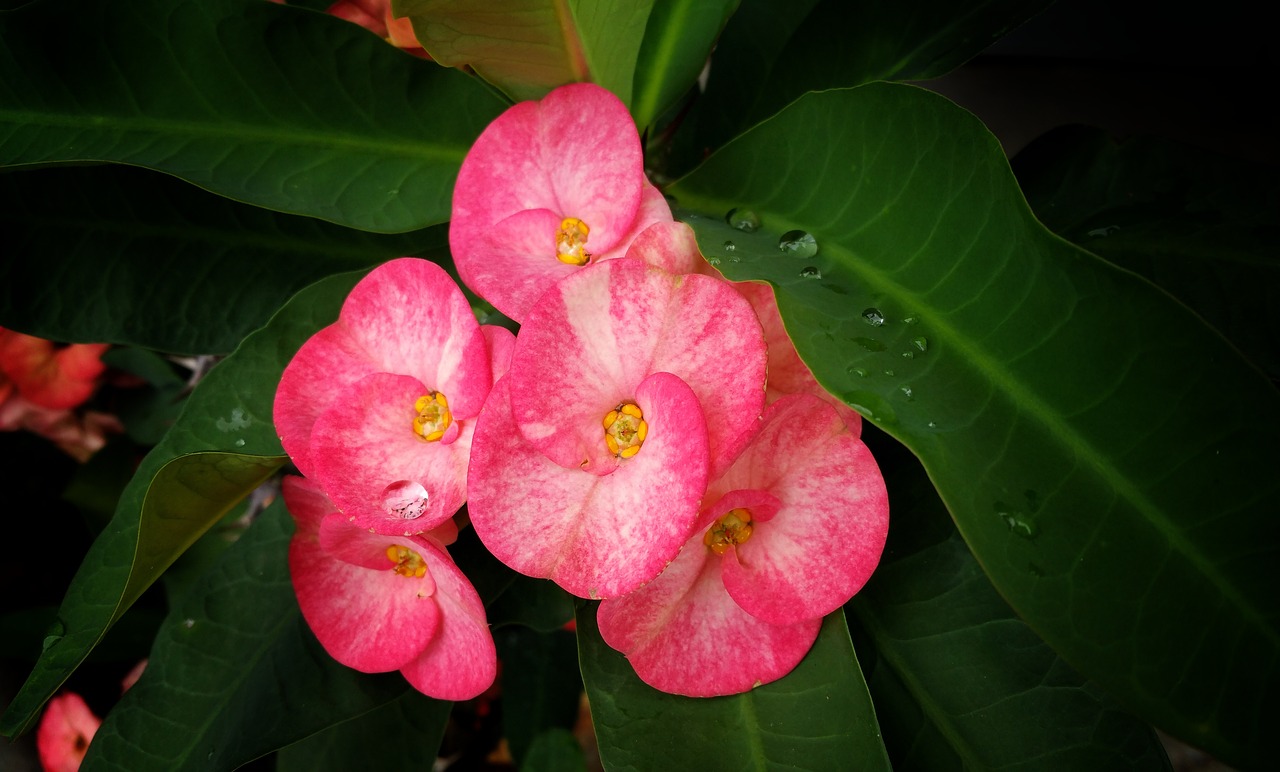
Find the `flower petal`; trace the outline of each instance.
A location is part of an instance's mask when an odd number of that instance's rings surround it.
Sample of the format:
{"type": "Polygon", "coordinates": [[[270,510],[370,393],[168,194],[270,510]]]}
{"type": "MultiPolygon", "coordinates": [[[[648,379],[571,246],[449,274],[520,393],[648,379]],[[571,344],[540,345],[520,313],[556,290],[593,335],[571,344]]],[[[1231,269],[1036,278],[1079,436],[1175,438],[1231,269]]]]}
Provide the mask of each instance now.
{"type": "Polygon", "coordinates": [[[74,772],[78,770],[92,739],[102,722],[91,710],[81,696],[73,692],[66,692],[51,699],[45,708],[36,733],[36,744],[42,768],[48,772],[74,772]]]}
{"type": "Polygon", "coordinates": [[[708,509],[722,509],[717,500],[724,492],[750,488],[772,494],[781,504],[772,518],[757,524],[749,540],[729,549],[723,557],[723,579],[728,592],[741,607],[760,619],[780,625],[826,615],[849,600],[865,583],[879,562],[888,529],[888,498],[883,478],[868,448],[852,434],[832,406],[808,394],[784,397],[767,408],[762,428],[736,462],[707,492],[708,509]]]}
{"type": "Polygon", "coordinates": [[[682,222],[659,222],[649,226],[633,240],[625,256],[659,268],[673,274],[687,274],[697,272],[704,261],[698,248],[696,238],[691,227],[682,222]]]}
{"type": "Polygon", "coordinates": [[[655,576],[686,540],[706,484],[707,456],[705,425],[696,397],[676,376],[658,372],[643,381],[634,395],[650,429],[641,449],[634,457],[617,462],[612,474],[596,475],[551,463],[513,429],[510,408],[510,376],[498,382],[480,418],[471,459],[469,513],[478,535],[494,555],[514,569],[531,576],[550,578],[571,593],[583,597],[611,597],[625,593],[655,576]]]}
{"type": "Polygon", "coordinates": [[[743,692],[786,675],[800,662],[816,640],[822,618],[781,626],[769,624],[743,611],[724,590],[716,563],[697,537],[689,541],[676,559],[655,580],[626,596],[602,602],[596,615],[604,642],[625,654],[640,679],[663,692],[696,697],[719,696],[743,692]]]}

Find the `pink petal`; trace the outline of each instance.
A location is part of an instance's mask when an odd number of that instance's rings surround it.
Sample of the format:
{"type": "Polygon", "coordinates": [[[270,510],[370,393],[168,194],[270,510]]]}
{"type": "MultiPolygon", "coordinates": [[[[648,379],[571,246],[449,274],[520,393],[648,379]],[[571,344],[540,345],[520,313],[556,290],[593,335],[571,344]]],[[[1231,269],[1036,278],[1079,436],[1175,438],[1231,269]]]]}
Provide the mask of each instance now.
{"type": "Polygon", "coordinates": [[[45,708],[36,735],[36,743],[41,765],[48,772],[74,772],[78,770],[92,739],[102,722],[90,709],[81,696],[73,692],[66,692],[51,699],[45,708]]]}
{"type": "Polygon", "coordinates": [[[707,455],[705,424],[695,395],[675,376],[658,372],[643,381],[634,394],[649,426],[648,437],[634,458],[616,461],[613,473],[597,475],[551,463],[514,430],[510,409],[510,376],[497,383],[479,421],[471,459],[469,512],[479,537],[496,557],[514,569],[531,576],[550,578],[569,592],[582,597],[613,597],[631,590],[658,574],[687,538],[705,488],[707,455]]]}
{"type": "Polygon", "coordinates": [[[788,394],[808,393],[818,397],[834,406],[855,436],[860,436],[862,416],[821,386],[798,354],[778,310],[774,291],[771,285],[754,282],[741,282],[733,284],[753,306],[762,325],[768,349],[769,364],[768,368],[767,401],[771,403],[788,394]]]}
{"type": "Polygon", "coordinates": [[[435,577],[437,589],[435,598],[441,609],[441,624],[434,638],[421,655],[401,668],[402,673],[414,688],[434,698],[448,700],[464,700],[476,697],[492,685],[497,673],[496,651],[482,603],[474,588],[443,550],[434,548],[421,554],[427,559],[431,575],[435,577]]]}
{"type": "Polygon", "coordinates": [[[686,274],[698,272],[700,266],[704,261],[698,248],[693,230],[687,224],[678,222],[659,222],[651,225],[637,236],[628,249],[626,256],[659,268],[673,274],[686,274]]]}
{"type": "Polygon", "coordinates": [[[494,384],[508,371],[515,347],[515,335],[508,329],[495,325],[484,325],[480,328],[485,337],[491,369],[491,380],[494,384]]]}
{"type": "MultiPolygon", "coordinates": [[[[465,283],[507,316],[517,321],[523,321],[545,291],[561,279],[578,271],[580,267],[565,263],[556,258],[556,235],[564,216],[549,209],[530,209],[517,212],[483,229],[475,230],[467,245],[469,262],[467,271],[462,271],[463,259],[456,262],[465,283]]],[[[594,228],[587,246],[593,246],[594,228]]]]}
{"type": "Polygon", "coordinates": [[[729,593],[742,608],[761,619],[778,625],[826,615],[849,600],[864,585],[880,560],[888,529],[888,500],[883,478],[869,450],[848,428],[831,406],[810,395],[791,395],[769,405],[760,431],[725,475],[709,487],[706,509],[725,510],[717,500],[724,492],[748,489],[768,492],[782,504],[774,515],[757,523],[749,540],[728,550],[723,557],[723,579],[729,593]]]}
{"type": "Polygon", "coordinates": [[[716,566],[699,535],[689,541],[674,562],[652,582],[627,595],[600,603],[597,616],[601,635],[607,644],[625,654],[641,680],[661,691],[695,697],[706,697],[741,693],[784,676],[800,662],[816,640],[822,618],[781,626],[769,624],[743,611],[725,591],[716,566]]]}
{"type": "MultiPolygon", "coordinates": [[[[432,596],[435,587],[428,575],[421,578],[402,576],[391,570],[394,565],[384,554],[385,569],[377,570],[350,563],[326,553],[321,544],[318,523],[337,511],[315,484],[302,478],[286,477],[283,491],[288,508],[299,526],[290,544],[289,557],[290,573],[303,616],[323,647],[336,661],[363,672],[384,672],[396,669],[420,655],[432,638],[440,622],[440,610],[432,596]]],[[[425,538],[383,536],[383,547],[404,546],[422,555],[434,548],[425,538]]]]}
{"type": "Polygon", "coordinates": [[[414,377],[376,372],[335,394],[333,404],[315,423],[311,448],[313,476],[340,509],[361,527],[387,534],[415,534],[434,528],[452,516],[466,499],[467,466],[474,421],[454,422],[461,430],[454,442],[427,442],[414,431],[415,403],[428,389],[414,377]]]}
{"type": "Polygon", "coordinates": [[[754,430],[763,403],[766,353],[759,324],[750,306],[728,283],[700,275],[676,276],[634,260],[614,260],[590,266],[561,281],[544,295],[521,329],[511,367],[513,413],[524,437],[557,465],[609,470],[611,455],[605,445],[599,423],[608,411],[633,398],[636,385],[650,373],[669,372],[686,381],[697,397],[707,418],[713,476],[726,466],[754,430]]]}
{"type": "Polygon", "coordinates": [[[491,384],[484,337],[465,297],[449,275],[433,262],[414,258],[401,258],[379,266],[354,287],[343,306],[339,319],[377,364],[377,371],[413,376],[432,390],[445,393],[455,416],[464,419],[478,415],[491,384]]]}

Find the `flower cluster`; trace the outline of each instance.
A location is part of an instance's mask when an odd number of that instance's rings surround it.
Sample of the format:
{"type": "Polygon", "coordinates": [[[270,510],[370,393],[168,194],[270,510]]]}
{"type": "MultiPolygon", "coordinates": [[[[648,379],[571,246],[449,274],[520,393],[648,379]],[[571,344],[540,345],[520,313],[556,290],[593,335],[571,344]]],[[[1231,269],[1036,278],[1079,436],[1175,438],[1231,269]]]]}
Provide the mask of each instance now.
{"type": "Polygon", "coordinates": [[[602,600],[597,616],[604,640],[627,655],[642,680],[668,692],[704,696],[742,692],[786,675],[810,649],[823,617],[851,598],[878,563],[887,530],[887,496],[877,466],[859,437],[860,418],[822,389],[793,349],[768,286],[729,283],[701,258],[690,228],[673,220],[665,199],[645,178],[639,139],[625,106],[604,88],[577,83],[511,108],[485,129],[464,161],[455,188],[450,244],[459,274],[468,286],[521,325],[518,336],[477,324],[456,285],[436,266],[407,258],[379,267],[351,292],[338,322],[312,337],[286,370],[274,407],[282,442],[305,476],[286,482],[285,497],[299,525],[289,559],[300,605],[317,636],[337,660],[366,671],[400,669],[416,687],[433,696],[475,696],[492,677],[492,647],[480,602],[445,550],[457,531],[450,518],[465,500],[478,537],[497,558],[523,574],[550,579],[575,596],[602,600]]]}

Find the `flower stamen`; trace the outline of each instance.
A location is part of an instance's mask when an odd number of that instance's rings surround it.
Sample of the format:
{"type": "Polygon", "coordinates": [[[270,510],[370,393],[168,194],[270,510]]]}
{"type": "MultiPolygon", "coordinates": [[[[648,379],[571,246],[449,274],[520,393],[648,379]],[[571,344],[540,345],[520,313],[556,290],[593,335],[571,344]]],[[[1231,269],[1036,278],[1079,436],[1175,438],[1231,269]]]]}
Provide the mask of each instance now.
{"type": "Polygon", "coordinates": [[[643,413],[638,405],[628,402],[619,405],[604,416],[605,441],[611,453],[621,458],[630,458],[636,455],[647,436],[648,426],[643,419],[643,413]]]}
{"type": "Polygon", "coordinates": [[[400,545],[392,544],[386,550],[387,557],[394,565],[392,570],[399,575],[409,578],[423,578],[427,572],[427,563],[416,551],[400,545]]]}
{"type": "Polygon", "coordinates": [[[414,410],[418,413],[413,420],[413,431],[422,439],[429,442],[439,441],[443,438],[453,419],[445,395],[439,392],[433,391],[415,400],[414,410]]]}
{"type": "Polygon", "coordinates": [[[735,508],[717,520],[704,535],[703,542],[711,551],[718,555],[724,554],[730,546],[744,543],[750,539],[753,529],[751,524],[752,517],[748,509],[742,508],[735,508]]]}
{"type": "Polygon", "coordinates": [[[574,266],[581,266],[587,264],[591,257],[585,247],[590,230],[587,224],[576,218],[571,217],[563,219],[556,235],[556,256],[559,261],[574,266]]]}

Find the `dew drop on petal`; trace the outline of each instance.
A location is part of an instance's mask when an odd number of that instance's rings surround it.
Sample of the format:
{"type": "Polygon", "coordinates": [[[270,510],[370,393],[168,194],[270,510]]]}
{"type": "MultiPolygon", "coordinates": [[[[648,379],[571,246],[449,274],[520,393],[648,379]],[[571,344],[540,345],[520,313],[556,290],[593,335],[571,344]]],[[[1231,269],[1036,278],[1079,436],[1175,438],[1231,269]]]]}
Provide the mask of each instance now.
{"type": "Polygon", "coordinates": [[[398,519],[411,520],[421,517],[426,511],[429,495],[425,488],[417,482],[402,480],[388,485],[383,492],[382,502],[384,510],[391,516],[398,519]]]}
{"type": "Polygon", "coordinates": [[[818,245],[815,238],[807,232],[802,230],[793,230],[785,233],[780,237],[778,244],[779,250],[786,254],[799,257],[807,258],[815,256],[818,252],[818,245]]]}
{"type": "Polygon", "coordinates": [[[751,210],[743,207],[739,207],[730,210],[726,215],[725,220],[733,228],[746,233],[752,233],[759,229],[760,225],[760,220],[757,214],[751,210]]]}

